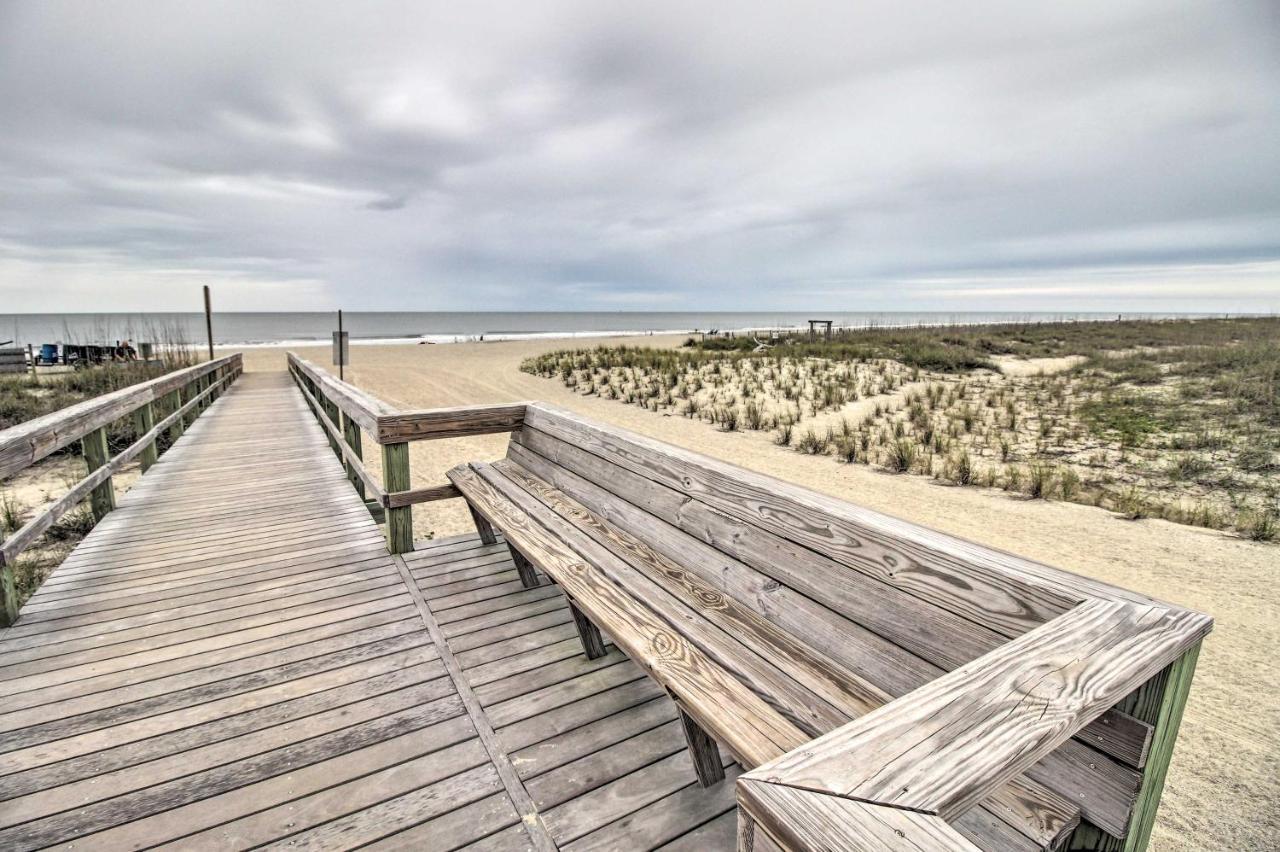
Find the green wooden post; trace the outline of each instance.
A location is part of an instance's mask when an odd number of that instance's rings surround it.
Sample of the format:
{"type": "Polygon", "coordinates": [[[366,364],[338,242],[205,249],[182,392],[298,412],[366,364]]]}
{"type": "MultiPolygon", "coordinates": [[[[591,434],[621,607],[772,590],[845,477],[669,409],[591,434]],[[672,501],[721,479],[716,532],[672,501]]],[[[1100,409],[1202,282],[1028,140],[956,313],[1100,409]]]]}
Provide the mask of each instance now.
{"type": "MultiPolygon", "coordinates": [[[[359,425],[344,414],[341,414],[341,424],[345,440],[355,456],[363,460],[362,447],[362,437],[359,425]]],[[[366,491],[364,483],[356,473],[353,465],[346,463],[348,477],[362,499],[366,499],[366,491]]]]}
{"type": "MultiPolygon", "coordinates": [[[[82,440],[82,448],[89,472],[92,473],[110,461],[110,455],[107,442],[106,427],[100,427],[86,435],[82,440]]],[[[115,499],[112,478],[108,477],[105,481],[92,490],[90,500],[93,513],[96,520],[101,521],[115,506],[115,499]]]]}
{"type": "MultiPolygon", "coordinates": [[[[139,438],[151,430],[155,424],[152,403],[148,402],[133,413],[133,423],[135,431],[139,438]]],[[[156,444],[154,440],[144,447],[140,455],[140,462],[142,473],[146,472],[157,462],[158,456],[156,444]]]]}
{"type": "Polygon", "coordinates": [[[1117,704],[1116,708],[1154,726],[1153,736],[1137,797],[1133,809],[1126,838],[1121,840],[1083,821],[1066,847],[1074,852],[1144,852],[1148,847],[1170,762],[1197,661],[1201,643],[1197,643],[1176,661],[1117,704]]]}
{"type": "MultiPolygon", "coordinates": [[[[340,410],[337,405],[327,398],[323,401],[329,421],[341,430],[341,417],[340,410]]],[[[331,438],[331,445],[335,453],[340,460],[344,458],[339,443],[336,439],[331,438]]],[[[327,435],[329,430],[325,430],[327,435]]]]}
{"type": "Polygon", "coordinates": [[[11,626],[18,620],[18,601],[15,576],[12,565],[7,564],[4,556],[0,553],[0,594],[3,598],[3,611],[2,616],[3,626],[11,626]]]}
{"type": "MultiPolygon", "coordinates": [[[[166,395],[166,407],[167,411],[166,416],[170,415],[177,411],[182,405],[182,396],[181,389],[177,389],[166,395]]],[[[183,418],[179,417],[168,427],[168,434],[171,444],[180,438],[184,430],[183,418]]]]}
{"type": "MultiPolygon", "coordinates": [[[[382,445],[383,484],[387,493],[408,490],[410,486],[410,468],[408,443],[391,443],[382,445]]],[[[410,506],[386,510],[388,548],[392,554],[413,551],[412,509],[410,506]]]]}

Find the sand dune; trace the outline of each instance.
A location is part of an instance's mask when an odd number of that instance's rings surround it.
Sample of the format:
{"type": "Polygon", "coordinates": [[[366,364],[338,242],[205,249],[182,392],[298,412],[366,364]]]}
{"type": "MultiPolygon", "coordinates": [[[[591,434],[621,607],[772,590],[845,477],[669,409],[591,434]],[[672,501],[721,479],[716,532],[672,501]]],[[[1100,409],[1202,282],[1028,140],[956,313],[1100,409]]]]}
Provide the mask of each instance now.
{"type": "MultiPolygon", "coordinates": [[[[923,477],[893,475],[860,465],[839,465],[828,457],[809,457],[773,446],[765,433],[722,433],[706,424],[572,392],[559,382],[520,373],[523,357],[564,346],[564,341],[543,340],[478,344],[351,347],[355,363],[346,374],[353,383],[395,404],[417,407],[537,399],[945,531],[1124,586],[1212,614],[1218,622],[1203,651],[1151,848],[1160,850],[1273,849],[1280,832],[1280,699],[1274,685],[1280,681],[1280,548],[1158,520],[1124,521],[1101,509],[1068,503],[1033,501],[994,490],[945,486],[923,477]]],[[[505,435],[412,444],[411,455],[415,484],[438,484],[449,467],[472,458],[498,458],[505,452],[505,435]]],[[[469,530],[469,519],[459,500],[414,509],[416,534],[448,535],[469,530]]],[[[259,349],[245,351],[247,370],[284,369],[283,350],[259,349]]],[[[635,339],[638,345],[678,346],[683,336],[635,339]]],[[[320,366],[328,363],[328,348],[297,351],[320,366]]],[[[575,340],[573,346],[594,345],[597,341],[575,340]]]]}

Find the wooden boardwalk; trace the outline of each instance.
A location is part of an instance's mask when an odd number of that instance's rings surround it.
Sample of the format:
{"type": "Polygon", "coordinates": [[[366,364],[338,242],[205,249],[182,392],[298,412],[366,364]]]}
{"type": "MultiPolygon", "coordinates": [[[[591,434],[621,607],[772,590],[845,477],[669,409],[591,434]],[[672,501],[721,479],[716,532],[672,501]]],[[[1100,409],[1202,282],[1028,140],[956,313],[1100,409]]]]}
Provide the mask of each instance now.
{"type": "Polygon", "coordinates": [[[278,844],[292,848],[539,849],[733,849],[735,766],[723,782],[706,790],[696,784],[674,706],[657,685],[615,649],[597,661],[584,658],[564,599],[555,586],[524,590],[503,543],[485,546],[471,536],[426,543],[404,558],[388,555],[384,540],[287,374],[246,374],[187,431],[24,606],[20,622],[0,635],[0,847],[229,849],[278,844]]]}

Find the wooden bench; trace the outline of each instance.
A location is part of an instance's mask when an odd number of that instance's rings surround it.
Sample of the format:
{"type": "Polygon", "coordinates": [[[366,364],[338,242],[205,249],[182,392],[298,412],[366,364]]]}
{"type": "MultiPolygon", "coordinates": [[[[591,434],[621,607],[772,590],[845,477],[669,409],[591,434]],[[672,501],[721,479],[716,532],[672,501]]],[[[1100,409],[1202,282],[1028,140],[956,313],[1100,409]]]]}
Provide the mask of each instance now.
{"type": "Polygon", "coordinates": [[[373,513],[384,515],[391,552],[412,551],[412,505],[463,496],[486,544],[502,530],[523,583],[537,585],[540,572],[562,587],[589,657],[605,652],[605,633],[667,690],[680,710],[695,771],[705,785],[721,777],[721,745],[748,771],[736,779],[741,849],[833,849],[1142,850],[1149,839],[1201,640],[1213,626],[1210,617],[933,531],[534,402],[424,410],[398,410],[289,353],[290,370],[373,513]],[[446,484],[412,487],[407,442],[511,431],[507,458],[453,469],[446,484]],[[382,484],[362,466],[361,431],[382,448],[382,484]]]}
{"type": "Polygon", "coordinates": [[[748,771],[738,782],[742,848],[976,848],[997,850],[1142,848],[1150,831],[1199,643],[1213,623],[1207,616],[932,531],[541,404],[530,403],[502,461],[458,466],[447,477],[471,507],[482,539],[502,531],[526,586],[539,583],[539,570],[564,590],[589,657],[605,653],[604,633],[667,690],[679,708],[695,772],[704,785],[724,777],[717,742],[748,771]]]}

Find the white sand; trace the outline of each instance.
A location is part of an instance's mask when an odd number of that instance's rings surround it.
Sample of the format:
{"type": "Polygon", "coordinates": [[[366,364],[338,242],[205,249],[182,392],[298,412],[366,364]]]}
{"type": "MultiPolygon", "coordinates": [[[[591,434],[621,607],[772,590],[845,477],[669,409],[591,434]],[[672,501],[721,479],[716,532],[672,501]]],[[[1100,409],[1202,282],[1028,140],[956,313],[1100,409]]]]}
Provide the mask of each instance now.
{"type": "MultiPolygon", "coordinates": [[[[1123,521],[1098,508],[1068,503],[1033,501],[987,489],[948,487],[923,477],[887,474],[861,465],[842,465],[828,457],[811,457],[773,446],[764,433],[722,433],[706,423],[657,414],[615,401],[579,396],[559,383],[519,372],[522,357],[553,349],[623,342],[613,337],[606,340],[549,340],[418,346],[353,346],[347,380],[396,405],[423,407],[537,399],[951,533],[1127,587],[1212,614],[1218,622],[1202,653],[1151,848],[1159,850],[1273,849],[1280,834],[1280,689],[1280,548],[1159,520],[1123,521]]],[[[506,435],[412,444],[414,484],[440,484],[448,468],[465,460],[501,458],[505,450],[506,435]]],[[[471,528],[459,500],[414,508],[417,534],[453,535],[471,528]]],[[[284,369],[283,350],[246,350],[246,369],[284,369]]],[[[629,340],[636,345],[679,346],[683,335],[629,340]]],[[[326,365],[330,354],[327,347],[298,351],[316,364],[326,365]]],[[[1033,371],[1058,365],[1034,364],[1033,371]]]]}

